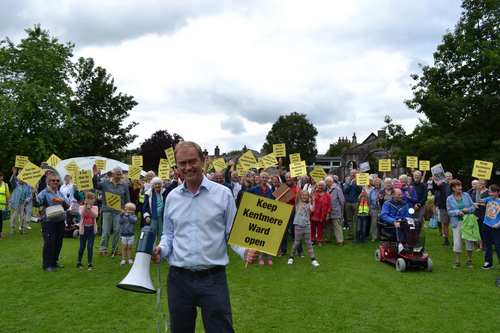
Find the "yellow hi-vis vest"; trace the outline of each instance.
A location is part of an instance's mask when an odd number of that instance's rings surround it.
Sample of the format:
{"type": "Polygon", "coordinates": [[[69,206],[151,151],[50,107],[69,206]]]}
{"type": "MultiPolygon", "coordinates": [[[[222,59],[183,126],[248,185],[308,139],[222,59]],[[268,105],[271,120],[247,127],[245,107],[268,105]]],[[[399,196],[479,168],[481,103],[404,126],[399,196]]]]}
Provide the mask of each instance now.
{"type": "Polygon", "coordinates": [[[368,214],[369,212],[369,205],[367,200],[361,200],[359,204],[358,210],[358,214],[368,214]]]}
{"type": "Polygon", "coordinates": [[[144,202],[145,195],[140,193],[139,194],[139,202],[142,203],[144,202]]]}
{"type": "Polygon", "coordinates": [[[8,188],[6,183],[4,181],[1,186],[0,184],[0,209],[2,210],[6,208],[7,198],[8,192],[8,188]]]}

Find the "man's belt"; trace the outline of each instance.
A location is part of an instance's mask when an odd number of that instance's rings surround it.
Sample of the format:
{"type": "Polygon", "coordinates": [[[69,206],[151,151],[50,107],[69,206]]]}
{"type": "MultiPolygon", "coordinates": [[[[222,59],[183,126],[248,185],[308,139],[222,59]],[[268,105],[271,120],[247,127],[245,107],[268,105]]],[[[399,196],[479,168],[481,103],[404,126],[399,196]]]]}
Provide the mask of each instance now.
{"type": "Polygon", "coordinates": [[[211,276],[225,270],[225,266],[216,266],[212,268],[203,270],[191,270],[174,266],[171,266],[170,269],[172,269],[177,272],[181,274],[185,274],[194,277],[200,277],[211,276]]]}

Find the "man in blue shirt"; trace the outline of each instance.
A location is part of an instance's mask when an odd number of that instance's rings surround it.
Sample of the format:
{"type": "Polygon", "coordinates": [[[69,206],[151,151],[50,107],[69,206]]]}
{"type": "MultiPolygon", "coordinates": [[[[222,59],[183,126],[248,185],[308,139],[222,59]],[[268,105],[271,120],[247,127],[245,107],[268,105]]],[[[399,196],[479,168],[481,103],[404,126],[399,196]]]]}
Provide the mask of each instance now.
{"type": "Polygon", "coordinates": [[[347,240],[354,240],[354,223],[356,222],[358,214],[358,198],[362,190],[362,186],[357,186],[357,170],[353,168],[350,172],[350,179],[345,183],[343,191],[346,196],[346,203],[345,212],[344,212],[347,216],[348,227],[349,227],[347,240]]]}
{"type": "Polygon", "coordinates": [[[398,252],[401,253],[404,249],[403,243],[407,242],[405,233],[401,226],[401,218],[411,217],[408,206],[403,200],[403,195],[401,189],[395,189],[392,199],[384,202],[382,208],[380,217],[383,222],[394,225],[396,227],[396,231],[398,246],[398,252]]]}
{"type": "MultiPolygon", "coordinates": [[[[167,281],[167,293],[170,318],[170,325],[172,332],[194,332],[198,305],[201,309],[205,332],[233,332],[229,291],[226,278],[225,267],[229,262],[227,250],[227,243],[236,211],[235,203],[231,192],[227,187],[208,180],[202,173],[205,158],[199,145],[193,142],[185,141],[178,144],[175,149],[175,155],[178,168],[184,182],[170,193],[165,202],[164,215],[164,231],[159,246],[155,248],[151,261],[157,264],[161,258],[167,257],[170,265],[167,281]]],[[[231,246],[246,262],[255,263],[260,255],[258,251],[231,246]]]]}

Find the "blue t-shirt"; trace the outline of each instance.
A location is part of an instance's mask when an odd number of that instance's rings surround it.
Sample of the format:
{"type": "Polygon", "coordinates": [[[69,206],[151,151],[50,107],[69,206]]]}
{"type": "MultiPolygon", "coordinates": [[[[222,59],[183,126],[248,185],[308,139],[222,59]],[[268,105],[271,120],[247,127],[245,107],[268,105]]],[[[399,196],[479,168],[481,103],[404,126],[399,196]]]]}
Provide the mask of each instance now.
{"type": "Polygon", "coordinates": [[[162,218],[162,212],[164,204],[162,200],[162,195],[160,194],[156,194],[157,206],[157,214],[158,218],[162,218]]]}
{"type": "Polygon", "coordinates": [[[497,224],[499,224],[500,218],[500,199],[494,199],[490,197],[488,197],[484,199],[486,203],[486,208],[484,221],[483,223],[491,227],[492,227],[497,224]]]}

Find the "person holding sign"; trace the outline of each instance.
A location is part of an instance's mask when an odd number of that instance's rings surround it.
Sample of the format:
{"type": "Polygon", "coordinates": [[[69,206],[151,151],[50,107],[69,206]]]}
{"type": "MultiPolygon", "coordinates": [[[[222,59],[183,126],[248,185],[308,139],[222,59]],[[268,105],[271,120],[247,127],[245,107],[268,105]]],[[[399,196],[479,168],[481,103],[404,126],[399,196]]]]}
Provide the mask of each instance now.
{"type": "Polygon", "coordinates": [[[415,208],[414,218],[422,223],[424,227],[428,227],[425,224],[425,205],[428,197],[428,193],[427,186],[422,180],[425,176],[425,170],[423,175],[418,169],[413,172],[413,180],[410,186],[413,186],[417,195],[417,202],[414,203],[414,210],[415,208]]]}
{"type": "Polygon", "coordinates": [[[357,178],[356,180],[357,172],[356,168],[350,171],[350,178],[346,182],[343,191],[346,196],[346,212],[349,230],[348,231],[348,236],[345,240],[354,240],[354,223],[356,222],[358,213],[358,199],[360,194],[362,190],[362,186],[357,186],[357,178]]]}
{"type": "Polygon", "coordinates": [[[35,207],[44,207],[40,218],[42,225],[42,234],[44,239],[43,254],[43,269],[48,272],[56,272],[55,268],[64,268],[64,266],[59,264],[58,260],[62,246],[65,229],[66,211],[69,207],[69,203],[63,195],[58,189],[60,182],[60,178],[56,173],[51,173],[46,178],[48,186],[37,195],[35,186],[32,188],[33,196],[33,203],[35,207]],[[63,206],[57,208],[61,208],[61,215],[56,214],[52,217],[47,216],[47,208],[54,206],[63,206]]]}
{"type": "Polygon", "coordinates": [[[103,256],[108,257],[107,249],[109,244],[109,236],[112,232],[113,236],[112,243],[112,250],[116,250],[115,255],[121,255],[121,252],[116,251],[120,235],[120,226],[118,220],[121,211],[130,200],[128,185],[122,180],[122,169],[119,167],[115,167],[112,171],[112,177],[109,179],[103,179],[100,183],[97,179],[102,170],[98,170],[95,164],[93,166],[93,184],[95,189],[102,190],[102,235],[100,247],[100,255],[103,256]],[[120,199],[119,204],[120,208],[108,205],[107,197],[107,193],[117,195],[120,199]]]}
{"type": "MultiPolygon", "coordinates": [[[[295,254],[301,242],[302,236],[304,237],[307,249],[311,259],[312,265],[316,267],[321,266],[315,258],[311,239],[310,216],[311,212],[314,212],[315,208],[315,204],[314,197],[311,198],[308,190],[302,190],[300,183],[297,186],[297,192],[301,194],[296,195],[295,203],[296,201],[296,212],[293,224],[295,228],[295,238],[288,263],[289,264],[293,264],[295,254]]],[[[314,186],[313,193],[316,189],[314,186]]]]}
{"type": "Polygon", "coordinates": [[[449,172],[445,172],[446,181],[441,183],[436,184],[435,180],[436,176],[433,176],[433,189],[440,192],[440,197],[438,205],[439,211],[439,223],[441,223],[444,230],[441,235],[445,237],[445,241],[442,245],[446,246],[449,245],[448,234],[449,236],[449,228],[450,218],[447,212],[447,199],[450,194],[451,196],[451,190],[448,185],[453,179],[453,175],[449,172]]]}
{"type": "Polygon", "coordinates": [[[11,235],[15,235],[15,229],[18,218],[19,218],[19,226],[21,234],[26,234],[26,231],[24,229],[26,222],[27,218],[25,214],[25,207],[31,199],[32,195],[31,186],[27,184],[23,181],[16,178],[17,170],[14,166],[12,169],[13,175],[11,176],[10,183],[13,190],[12,194],[10,198],[10,205],[12,213],[11,218],[11,235]]]}
{"type": "Polygon", "coordinates": [[[226,169],[224,174],[225,176],[225,182],[229,184],[233,194],[234,199],[236,200],[239,192],[240,192],[242,185],[240,181],[239,175],[238,171],[232,171],[230,174],[230,170],[236,163],[236,159],[232,158],[229,162],[229,164],[226,169]]]}
{"type": "MultiPolygon", "coordinates": [[[[317,245],[322,247],[323,235],[324,223],[328,221],[330,210],[331,203],[329,193],[325,191],[325,183],[322,179],[317,185],[315,190],[311,193],[311,197],[315,196],[314,197],[315,208],[311,217],[311,238],[313,245],[315,241],[315,236],[317,236],[317,245]]],[[[297,185],[297,193],[299,193],[300,185],[297,185]]]]}
{"type": "MultiPolygon", "coordinates": [[[[175,146],[175,156],[180,175],[185,181],[170,193],[165,202],[164,215],[164,230],[159,246],[155,248],[151,262],[157,264],[166,256],[170,266],[167,281],[167,293],[170,318],[170,325],[172,332],[194,332],[197,314],[196,306],[201,308],[204,329],[208,332],[233,332],[230,299],[225,267],[229,263],[227,243],[237,209],[231,191],[227,188],[209,180],[204,176],[202,170],[205,158],[199,145],[189,141],[183,141],[175,146]]],[[[259,251],[231,246],[234,251],[249,263],[255,263],[259,257],[259,251]]]]}

